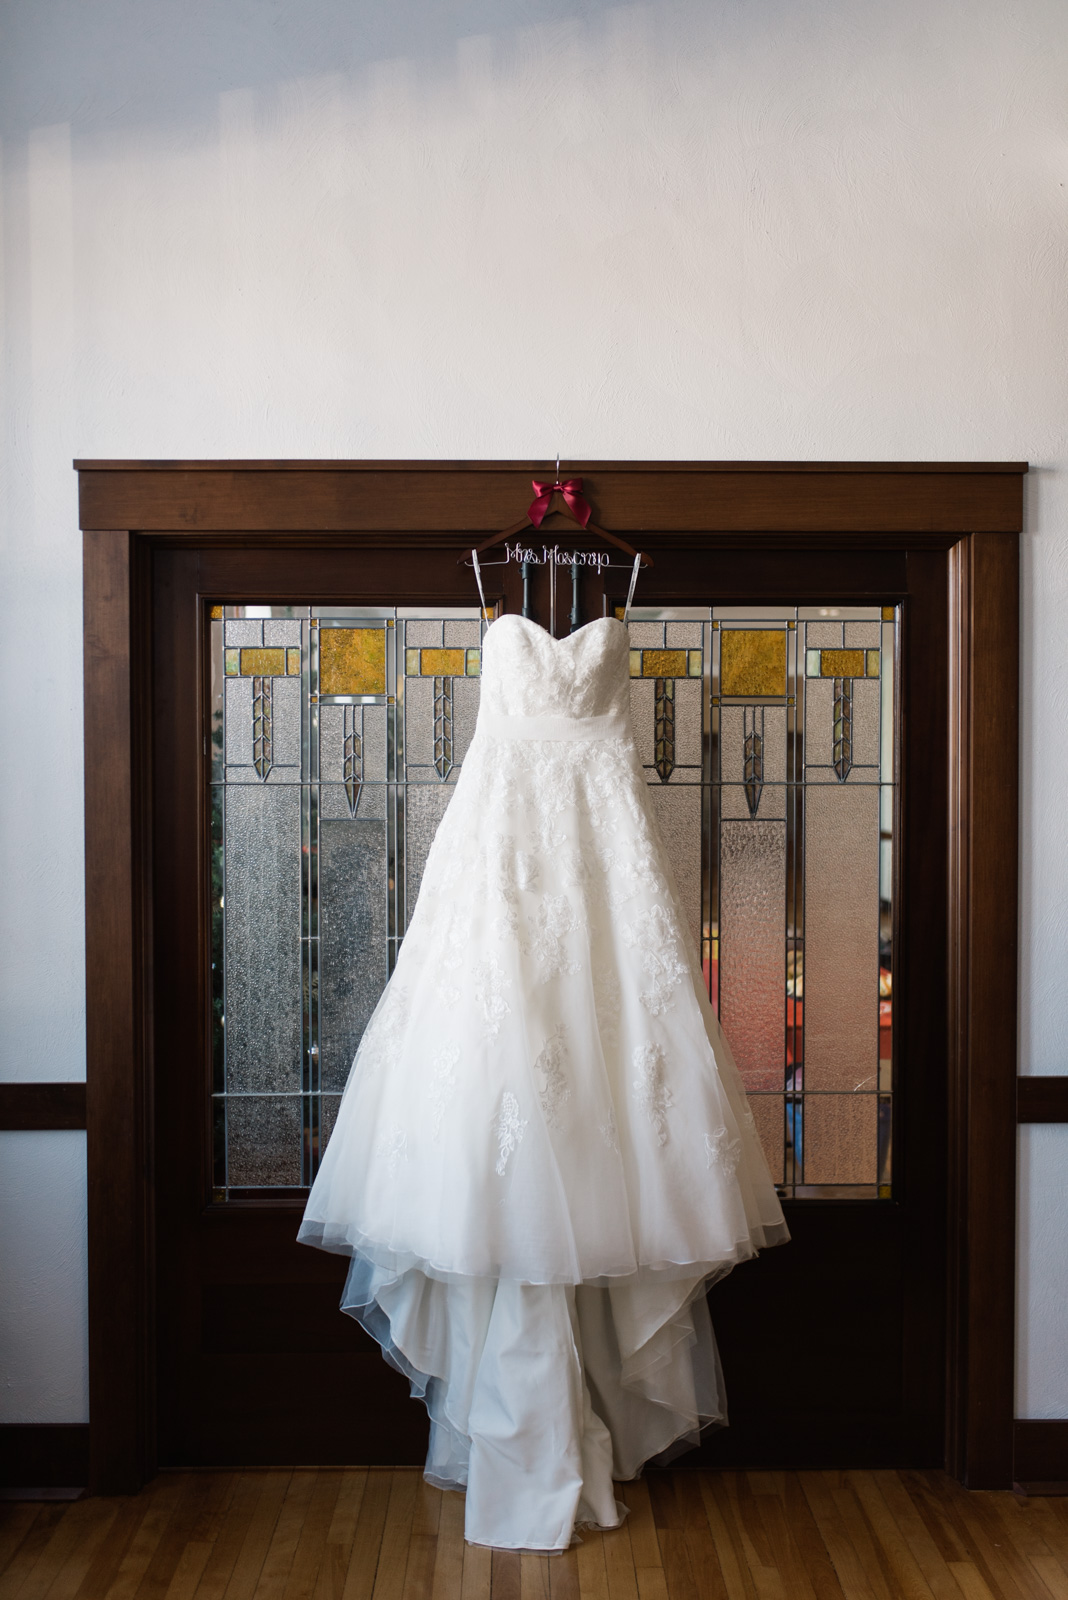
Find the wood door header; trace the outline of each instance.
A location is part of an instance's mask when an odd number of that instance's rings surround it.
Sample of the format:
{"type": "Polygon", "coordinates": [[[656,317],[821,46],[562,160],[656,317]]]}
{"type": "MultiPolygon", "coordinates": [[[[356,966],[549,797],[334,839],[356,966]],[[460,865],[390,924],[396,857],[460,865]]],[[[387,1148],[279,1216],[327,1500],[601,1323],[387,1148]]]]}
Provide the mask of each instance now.
{"type": "MultiPolygon", "coordinates": [[[[541,462],[320,461],[244,461],[124,462],[78,461],[81,528],[118,529],[183,538],[211,534],[355,533],[387,535],[412,532],[482,536],[516,520],[529,501],[531,478],[554,470],[541,462]]],[[[925,534],[958,536],[975,532],[1019,532],[1022,527],[1022,479],[1028,463],[576,462],[566,464],[567,474],[582,476],[597,519],[619,533],[925,534]]]]}

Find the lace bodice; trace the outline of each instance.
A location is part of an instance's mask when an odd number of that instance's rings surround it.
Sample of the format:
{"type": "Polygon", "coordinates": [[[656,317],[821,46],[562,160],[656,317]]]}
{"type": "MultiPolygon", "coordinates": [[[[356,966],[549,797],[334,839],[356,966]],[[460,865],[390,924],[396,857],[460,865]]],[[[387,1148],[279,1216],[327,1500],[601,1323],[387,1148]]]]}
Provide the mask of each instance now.
{"type": "Polygon", "coordinates": [[[487,631],[483,644],[481,704],[492,714],[511,717],[560,716],[582,718],[629,712],[629,645],[626,627],[616,618],[599,618],[560,640],[529,619],[510,613],[498,618],[487,631]]]}

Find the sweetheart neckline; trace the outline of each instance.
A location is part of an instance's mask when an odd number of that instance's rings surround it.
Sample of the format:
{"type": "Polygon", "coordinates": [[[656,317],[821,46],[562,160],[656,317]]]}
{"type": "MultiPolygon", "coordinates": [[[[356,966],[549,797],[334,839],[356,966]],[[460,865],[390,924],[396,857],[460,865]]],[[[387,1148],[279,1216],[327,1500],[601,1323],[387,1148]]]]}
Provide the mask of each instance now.
{"type": "Polygon", "coordinates": [[[600,623],[615,623],[627,630],[627,625],[619,617],[605,616],[592,619],[569,634],[558,638],[542,625],[518,612],[503,614],[492,621],[487,628],[487,635],[494,626],[510,617],[518,622],[528,624],[555,645],[562,645],[600,623]]]}

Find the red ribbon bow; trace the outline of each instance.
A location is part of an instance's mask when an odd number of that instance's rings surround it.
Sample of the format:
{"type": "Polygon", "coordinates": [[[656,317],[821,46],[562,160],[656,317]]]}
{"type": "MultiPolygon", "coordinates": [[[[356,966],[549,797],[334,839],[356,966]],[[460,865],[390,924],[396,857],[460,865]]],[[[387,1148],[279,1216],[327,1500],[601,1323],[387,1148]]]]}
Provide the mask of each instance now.
{"type": "Polygon", "coordinates": [[[532,486],[537,497],[529,508],[529,520],[535,528],[539,528],[549,508],[554,492],[560,492],[565,503],[584,528],[592,516],[591,508],[581,493],[583,482],[582,478],[573,478],[562,482],[558,480],[554,482],[533,480],[532,486]]]}

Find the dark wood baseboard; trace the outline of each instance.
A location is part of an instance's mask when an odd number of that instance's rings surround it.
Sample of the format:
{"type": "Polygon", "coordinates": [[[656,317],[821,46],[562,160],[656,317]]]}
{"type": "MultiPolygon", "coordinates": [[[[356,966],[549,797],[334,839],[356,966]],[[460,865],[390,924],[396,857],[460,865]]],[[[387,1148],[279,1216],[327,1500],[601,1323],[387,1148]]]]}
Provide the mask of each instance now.
{"type": "Polygon", "coordinates": [[[1068,1123],[1068,1076],[1043,1076],[1022,1076],[1017,1079],[1017,1119],[1019,1123],[1068,1123]]]}
{"type": "Polygon", "coordinates": [[[0,1490],[21,1490],[30,1498],[48,1491],[78,1489],[88,1483],[89,1451],[89,1425],[0,1425],[0,1490]]]}
{"type": "Polygon", "coordinates": [[[1014,1425],[1014,1479],[1027,1493],[1068,1493],[1068,1419],[1038,1420],[1017,1419],[1014,1425]]]}
{"type": "Polygon", "coordinates": [[[12,1083],[0,1083],[0,1131],[61,1130],[84,1130],[86,1126],[86,1086],[84,1082],[44,1082],[12,1083]]]}

